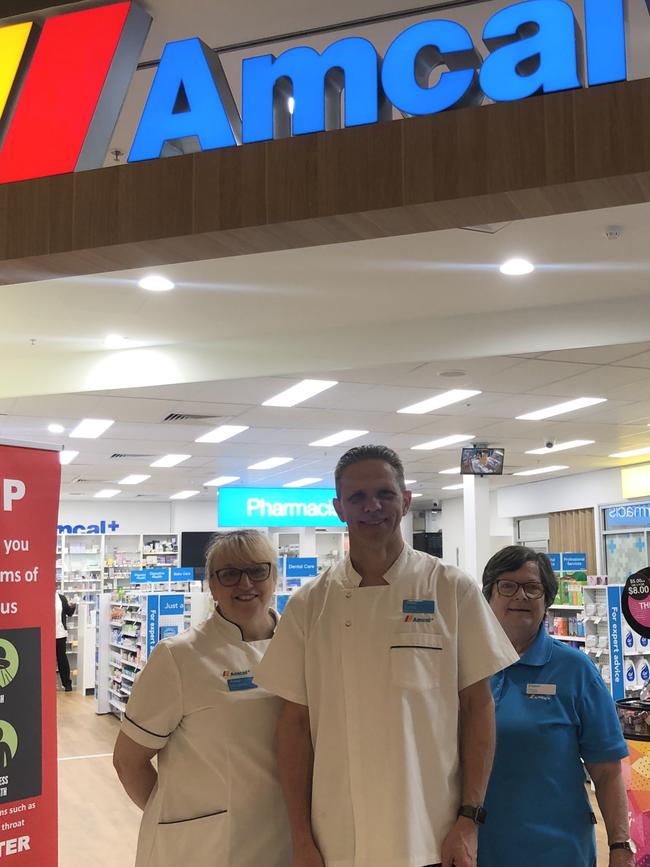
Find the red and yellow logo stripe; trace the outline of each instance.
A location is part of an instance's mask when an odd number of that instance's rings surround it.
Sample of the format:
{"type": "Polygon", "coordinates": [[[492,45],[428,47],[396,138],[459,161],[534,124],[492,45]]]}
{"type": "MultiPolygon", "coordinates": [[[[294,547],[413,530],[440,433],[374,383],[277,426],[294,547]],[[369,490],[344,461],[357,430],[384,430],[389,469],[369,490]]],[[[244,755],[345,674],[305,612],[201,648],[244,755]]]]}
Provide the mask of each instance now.
{"type": "Polygon", "coordinates": [[[99,167],[103,164],[122,104],[146,37],[151,19],[135,2],[127,1],[48,18],[41,30],[31,22],[0,27],[0,135],[4,135],[0,149],[0,184],[99,167]]]}

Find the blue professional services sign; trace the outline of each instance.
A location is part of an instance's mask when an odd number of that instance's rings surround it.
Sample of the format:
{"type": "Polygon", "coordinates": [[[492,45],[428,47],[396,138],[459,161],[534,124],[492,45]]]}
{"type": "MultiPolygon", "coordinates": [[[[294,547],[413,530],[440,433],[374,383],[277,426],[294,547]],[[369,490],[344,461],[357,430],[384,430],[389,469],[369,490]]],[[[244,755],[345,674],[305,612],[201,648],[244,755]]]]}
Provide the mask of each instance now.
{"type": "Polygon", "coordinates": [[[583,572],[587,570],[587,557],[585,553],[562,553],[562,571],[569,572],[576,572],[581,571],[583,572]]]}
{"type": "Polygon", "coordinates": [[[334,489],[241,488],[220,488],[218,496],[218,527],[328,527],[332,526],[343,527],[334,509],[332,501],[336,495],[334,489]]]}

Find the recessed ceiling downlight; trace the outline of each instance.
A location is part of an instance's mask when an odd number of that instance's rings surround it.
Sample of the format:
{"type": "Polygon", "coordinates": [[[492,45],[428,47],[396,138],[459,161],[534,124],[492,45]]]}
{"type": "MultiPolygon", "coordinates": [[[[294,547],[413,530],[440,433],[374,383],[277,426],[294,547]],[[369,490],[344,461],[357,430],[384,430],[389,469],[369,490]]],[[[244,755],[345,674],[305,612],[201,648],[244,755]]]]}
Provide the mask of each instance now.
{"type": "Polygon", "coordinates": [[[535,269],[534,265],[527,260],[520,258],[515,258],[505,261],[499,268],[501,274],[509,276],[523,276],[532,273],[535,269]]]}
{"type": "Polygon", "coordinates": [[[138,285],[143,289],[154,292],[164,292],[172,290],[175,288],[175,284],[165,277],[158,275],[148,275],[139,281],[138,285]]]}

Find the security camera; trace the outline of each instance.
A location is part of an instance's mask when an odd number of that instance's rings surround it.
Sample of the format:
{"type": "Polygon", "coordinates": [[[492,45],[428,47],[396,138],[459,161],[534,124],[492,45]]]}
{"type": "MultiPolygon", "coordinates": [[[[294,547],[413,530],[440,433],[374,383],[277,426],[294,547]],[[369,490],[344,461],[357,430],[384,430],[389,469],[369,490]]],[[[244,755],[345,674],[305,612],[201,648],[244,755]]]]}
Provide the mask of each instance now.
{"type": "Polygon", "coordinates": [[[545,448],[550,449],[554,447],[555,443],[556,442],[552,439],[547,439],[544,444],[545,448]]]}
{"type": "Polygon", "coordinates": [[[439,511],[440,507],[438,501],[433,501],[432,503],[431,512],[435,512],[439,511]]]}

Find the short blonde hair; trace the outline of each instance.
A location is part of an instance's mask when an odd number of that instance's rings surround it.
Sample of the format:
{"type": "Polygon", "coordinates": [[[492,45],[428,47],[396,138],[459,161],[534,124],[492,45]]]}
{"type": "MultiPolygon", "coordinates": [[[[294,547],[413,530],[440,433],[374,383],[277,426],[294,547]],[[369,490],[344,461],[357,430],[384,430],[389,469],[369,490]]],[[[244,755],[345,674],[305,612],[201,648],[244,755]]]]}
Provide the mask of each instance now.
{"type": "Polygon", "coordinates": [[[226,565],[239,566],[246,566],[252,563],[267,562],[271,563],[271,575],[274,581],[277,577],[277,560],[278,554],[268,536],[256,530],[249,529],[222,532],[215,534],[206,553],[206,574],[208,578],[212,578],[214,571],[226,565]]]}

